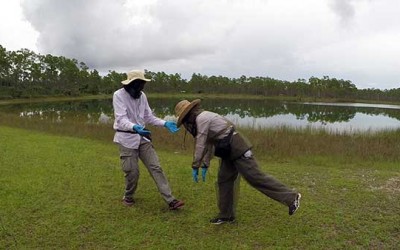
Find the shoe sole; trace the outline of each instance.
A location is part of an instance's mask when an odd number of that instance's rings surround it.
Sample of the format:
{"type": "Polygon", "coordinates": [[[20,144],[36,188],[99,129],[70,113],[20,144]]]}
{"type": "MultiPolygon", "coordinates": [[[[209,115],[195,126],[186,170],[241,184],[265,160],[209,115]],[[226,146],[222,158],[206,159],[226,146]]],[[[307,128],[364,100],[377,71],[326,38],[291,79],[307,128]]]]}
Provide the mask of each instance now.
{"type": "Polygon", "coordinates": [[[134,202],[128,202],[123,199],[122,202],[122,204],[128,207],[130,207],[134,205],[134,202]]]}
{"type": "Polygon", "coordinates": [[[173,207],[170,207],[170,210],[177,210],[181,208],[185,205],[183,202],[178,203],[176,206],[173,207]]]}
{"type": "Polygon", "coordinates": [[[299,209],[300,205],[300,201],[301,197],[302,197],[300,193],[298,193],[296,199],[297,203],[297,207],[296,208],[291,214],[289,212],[289,215],[292,215],[299,209]]]}
{"type": "Polygon", "coordinates": [[[210,222],[211,224],[216,225],[227,224],[231,224],[235,222],[235,220],[231,221],[224,221],[214,222],[210,222]]]}
{"type": "Polygon", "coordinates": [[[300,193],[298,193],[297,199],[297,203],[298,205],[296,210],[300,207],[300,203],[301,197],[302,197],[300,193]]]}
{"type": "Polygon", "coordinates": [[[135,203],[130,203],[122,202],[123,204],[124,205],[128,207],[132,207],[134,204],[135,203]]]}

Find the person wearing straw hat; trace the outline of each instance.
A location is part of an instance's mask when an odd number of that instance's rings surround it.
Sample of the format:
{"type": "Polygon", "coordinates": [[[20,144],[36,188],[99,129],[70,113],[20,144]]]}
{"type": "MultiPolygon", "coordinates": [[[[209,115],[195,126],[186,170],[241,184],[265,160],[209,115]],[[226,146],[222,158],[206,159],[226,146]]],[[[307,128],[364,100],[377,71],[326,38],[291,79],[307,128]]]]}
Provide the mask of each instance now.
{"type": "Polygon", "coordinates": [[[177,126],[179,127],[183,124],[185,128],[195,139],[195,147],[192,165],[192,172],[193,178],[196,182],[199,169],[203,162],[208,160],[210,154],[221,158],[217,180],[218,190],[218,202],[219,212],[218,216],[210,221],[213,224],[231,223],[235,221],[235,204],[236,200],[235,187],[239,174],[252,186],[267,196],[285,205],[289,208],[289,215],[293,215],[300,206],[300,202],[301,194],[289,188],[274,178],[261,171],[251,151],[252,145],[237,131],[232,123],[217,113],[203,110],[200,106],[201,100],[197,99],[190,102],[187,100],[183,100],[177,103],[175,107],[175,114],[177,118],[177,126]]]}
{"type": "Polygon", "coordinates": [[[122,82],[122,87],[113,93],[113,105],[115,118],[113,127],[116,132],[113,141],[118,144],[122,168],[125,175],[125,192],[122,201],[126,206],[132,206],[134,203],[134,195],[137,187],[139,176],[139,170],[138,159],[140,159],[146,167],[156,184],[159,192],[172,211],[181,208],[184,204],[184,202],[176,199],[172,194],[168,181],[160,165],[158,157],[151,141],[151,132],[145,128],[146,124],[150,124],[156,126],[163,126],[168,129],[171,133],[177,133],[178,129],[175,122],[163,120],[155,116],[149,106],[147,98],[144,92],[142,91],[146,83],[152,81],[144,77],[144,71],[140,70],[134,70],[127,73],[127,79],[122,82]]]}

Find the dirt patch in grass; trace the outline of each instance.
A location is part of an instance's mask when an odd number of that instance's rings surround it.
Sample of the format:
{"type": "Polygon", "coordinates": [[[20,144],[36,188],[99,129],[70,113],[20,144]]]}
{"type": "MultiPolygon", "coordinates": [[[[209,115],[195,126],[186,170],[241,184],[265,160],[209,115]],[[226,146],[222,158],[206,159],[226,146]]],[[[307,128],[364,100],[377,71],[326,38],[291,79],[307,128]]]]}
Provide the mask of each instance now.
{"type": "Polygon", "coordinates": [[[381,186],[375,189],[380,190],[381,190],[392,193],[400,193],[400,176],[396,176],[387,180],[384,185],[381,186]]]}
{"type": "Polygon", "coordinates": [[[383,189],[393,192],[397,192],[400,193],[400,177],[398,176],[396,177],[390,178],[383,187],[383,189]]]}

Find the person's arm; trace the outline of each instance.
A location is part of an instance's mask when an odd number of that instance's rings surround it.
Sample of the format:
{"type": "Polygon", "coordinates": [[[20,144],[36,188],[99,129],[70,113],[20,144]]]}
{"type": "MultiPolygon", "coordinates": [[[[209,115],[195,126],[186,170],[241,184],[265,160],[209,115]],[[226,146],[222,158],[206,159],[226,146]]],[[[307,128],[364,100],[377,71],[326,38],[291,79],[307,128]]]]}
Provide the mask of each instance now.
{"type": "Polygon", "coordinates": [[[210,124],[210,119],[204,118],[206,119],[204,119],[197,117],[196,121],[197,125],[197,130],[198,132],[195,141],[195,150],[193,159],[192,168],[197,168],[201,167],[201,164],[203,159],[206,154],[206,151],[209,146],[207,142],[208,135],[210,124]]]}
{"type": "Polygon", "coordinates": [[[210,166],[210,162],[213,155],[214,147],[212,144],[207,144],[206,152],[204,157],[202,161],[207,167],[210,166]]]}
{"type": "Polygon", "coordinates": [[[156,126],[164,126],[166,121],[155,116],[148,103],[146,95],[143,93],[142,92],[142,97],[144,101],[144,121],[149,124],[156,126]]]}
{"type": "Polygon", "coordinates": [[[152,111],[147,101],[147,99],[143,92],[143,94],[142,95],[144,99],[145,107],[144,114],[144,118],[145,122],[156,126],[164,126],[169,132],[174,133],[178,132],[179,130],[176,125],[176,122],[172,121],[166,121],[155,116],[152,111]]]}
{"type": "Polygon", "coordinates": [[[114,129],[122,130],[127,131],[131,131],[133,127],[135,124],[130,121],[127,115],[127,108],[122,97],[115,92],[113,96],[113,101],[114,115],[115,121],[114,125],[114,129]]]}
{"type": "Polygon", "coordinates": [[[210,163],[214,148],[212,144],[208,144],[205,155],[203,158],[201,166],[201,171],[203,183],[204,182],[206,181],[206,177],[210,163]]]}

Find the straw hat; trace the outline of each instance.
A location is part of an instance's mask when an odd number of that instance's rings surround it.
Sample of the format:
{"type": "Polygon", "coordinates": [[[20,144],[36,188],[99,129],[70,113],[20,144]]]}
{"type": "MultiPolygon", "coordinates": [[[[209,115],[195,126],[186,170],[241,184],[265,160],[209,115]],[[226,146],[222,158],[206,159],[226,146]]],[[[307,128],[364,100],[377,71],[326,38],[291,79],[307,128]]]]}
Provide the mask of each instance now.
{"type": "Polygon", "coordinates": [[[175,113],[176,117],[178,117],[177,125],[178,127],[181,126],[182,122],[185,117],[190,111],[191,109],[201,102],[201,100],[200,99],[196,99],[191,102],[190,102],[187,100],[183,100],[176,104],[175,109],[175,113]]]}
{"type": "Polygon", "coordinates": [[[147,82],[152,80],[150,79],[145,78],[144,73],[144,71],[140,70],[133,70],[127,73],[127,80],[125,80],[121,82],[123,85],[127,85],[133,81],[139,79],[145,81],[147,82]]]}

